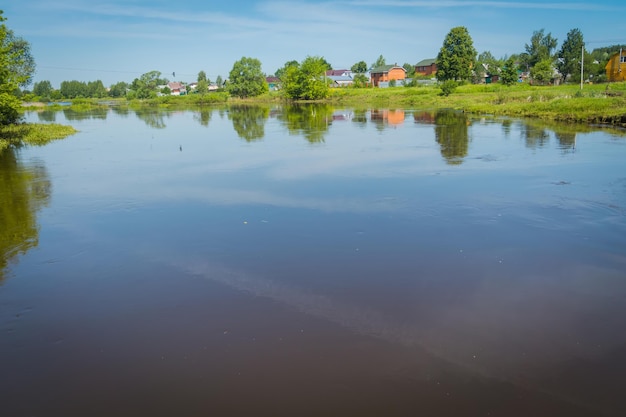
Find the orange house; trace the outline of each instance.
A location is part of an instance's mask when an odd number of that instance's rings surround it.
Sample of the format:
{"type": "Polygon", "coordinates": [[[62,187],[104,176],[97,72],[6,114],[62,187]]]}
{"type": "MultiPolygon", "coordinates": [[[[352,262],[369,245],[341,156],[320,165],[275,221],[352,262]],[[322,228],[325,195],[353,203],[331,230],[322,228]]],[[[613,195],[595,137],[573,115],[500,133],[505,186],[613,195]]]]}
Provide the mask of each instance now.
{"type": "Polygon", "coordinates": [[[402,67],[395,65],[385,65],[375,68],[373,68],[370,73],[371,75],[371,81],[374,87],[378,87],[380,82],[387,82],[393,80],[404,80],[406,77],[406,70],[402,67]]]}
{"type": "Polygon", "coordinates": [[[619,50],[621,51],[612,55],[606,65],[605,68],[608,81],[614,82],[619,81],[626,81],[626,51],[619,50]]]}

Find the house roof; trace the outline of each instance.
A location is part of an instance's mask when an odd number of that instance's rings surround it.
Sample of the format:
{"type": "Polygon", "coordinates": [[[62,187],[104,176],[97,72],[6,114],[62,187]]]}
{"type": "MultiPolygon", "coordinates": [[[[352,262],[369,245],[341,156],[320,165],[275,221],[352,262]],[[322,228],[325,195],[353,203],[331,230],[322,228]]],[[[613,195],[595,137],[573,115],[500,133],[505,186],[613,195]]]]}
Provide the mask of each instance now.
{"type": "Polygon", "coordinates": [[[398,68],[401,69],[406,72],[406,70],[402,67],[394,64],[392,65],[387,65],[381,66],[374,68],[371,70],[371,74],[377,74],[390,72],[389,71],[394,68],[398,68]]]}
{"type": "Polygon", "coordinates": [[[435,63],[436,63],[436,59],[432,58],[434,59],[426,59],[422,60],[415,65],[417,66],[429,66],[435,63]]]}
{"type": "Polygon", "coordinates": [[[276,83],[280,82],[280,78],[276,77],[266,77],[266,82],[269,83],[276,83]]]}
{"type": "Polygon", "coordinates": [[[338,70],[327,70],[326,72],[326,76],[342,76],[347,73],[349,73],[352,71],[350,70],[345,69],[342,69],[338,70]]]}

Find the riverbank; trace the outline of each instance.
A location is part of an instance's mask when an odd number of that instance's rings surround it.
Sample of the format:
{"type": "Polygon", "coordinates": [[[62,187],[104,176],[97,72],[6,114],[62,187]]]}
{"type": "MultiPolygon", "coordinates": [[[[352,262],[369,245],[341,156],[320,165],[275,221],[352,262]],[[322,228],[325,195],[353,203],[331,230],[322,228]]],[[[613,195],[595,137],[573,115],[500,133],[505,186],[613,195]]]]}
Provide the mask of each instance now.
{"type": "Polygon", "coordinates": [[[63,139],[77,132],[77,130],[70,126],[55,124],[41,124],[23,123],[21,124],[2,126],[0,128],[0,152],[11,146],[17,147],[27,145],[41,146],[53,141],[63,139]]]}
{"type": "MultiPolygon", "coordinates": [[[[608,124],[616,126],[626,127],[626,83],[612,83],[610,84],[584,85],[582,91],[579,85],[545,86],[532,86],[525,84],[506,86],[500,84],[459,86],[450,96],[442,96],[440,87],[434,86],[400,87],[380,89],[376,88],[343,88],[331,89],[329,98],[315,102],[359,109],[373,107],[435,110],[445,108],[458,110],[473,114],[494,115],[517,117],[528,117],[569,122],[596,124],[608,124]]],[[[234,98],[223,92],[203,95],[175,96],[165,96],[147,100],[130,100],[120,99],[103,101],[95,99],[89,100],[84,99],[74,100],[69,108],[78,111],[92,109],[96,107],[119,106],[134,108],[150,107],[170,109],[190,109],[207,106],[230,104],[255,104],[272,105],[286,102],[279,90],[256,97],[245,99],[234,98]]],[[[57,110],[66,107],[58,105],[47,106],[51,110],[57,110]]],[[[24,108],[41,111],[41,107],[32,106],[24,108]]]]}

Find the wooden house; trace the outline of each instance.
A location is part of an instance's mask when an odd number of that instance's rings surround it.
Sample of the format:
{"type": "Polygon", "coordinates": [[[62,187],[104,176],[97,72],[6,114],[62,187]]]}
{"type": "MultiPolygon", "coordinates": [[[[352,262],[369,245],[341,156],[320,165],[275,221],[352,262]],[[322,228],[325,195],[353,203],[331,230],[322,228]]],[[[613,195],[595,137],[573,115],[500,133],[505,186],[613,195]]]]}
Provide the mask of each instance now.
{"type": "Polygon", "coordinates": [[[435,75],[437,71],[436,59],[424,59],[416,64],[415,69],[415,73],[420,75],[425,76],[435,75]]]}
{"type": "Polygon", "coordinates": [[[605,67],[607,79],[612,82],[621,81],[626,81],[626,51],[620,50],[620,51],[612,55],[607,63],[605,67]]]}

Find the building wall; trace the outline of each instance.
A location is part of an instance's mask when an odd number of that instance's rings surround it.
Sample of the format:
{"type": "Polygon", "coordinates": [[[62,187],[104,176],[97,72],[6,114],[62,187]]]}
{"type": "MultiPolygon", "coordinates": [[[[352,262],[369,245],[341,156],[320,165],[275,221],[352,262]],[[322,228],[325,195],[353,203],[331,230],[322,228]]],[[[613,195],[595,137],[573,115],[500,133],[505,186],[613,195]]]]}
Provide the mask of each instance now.
{"type": "Polygon", "coordinates": [[[618,81],[626,81],[626,51],[622,52],[621,61],[624,61],[620,63],[620,54],[616,54],[611,57],[605,68],[608,80],[613,82],[618,81]]]}
{"type": "Polygon", "coordinates": [[[416,73],[419,74],[426,76],[435,74],[437,70],[437,66],[434,63],[428,66],[417,66],[416,69],[416,73]]]}

